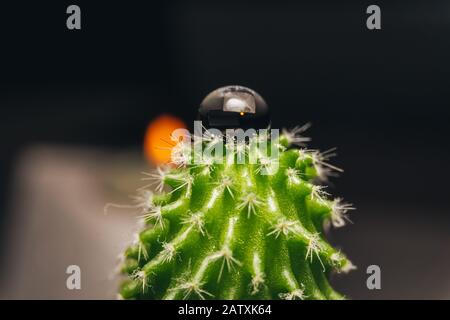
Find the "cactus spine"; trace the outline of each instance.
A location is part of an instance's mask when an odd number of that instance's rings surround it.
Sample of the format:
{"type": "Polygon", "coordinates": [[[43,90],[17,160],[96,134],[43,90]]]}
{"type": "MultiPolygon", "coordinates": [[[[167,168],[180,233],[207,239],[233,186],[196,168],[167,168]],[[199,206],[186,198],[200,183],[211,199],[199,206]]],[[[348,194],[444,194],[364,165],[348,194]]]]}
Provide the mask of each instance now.
{"type": "MultiPolygon", "coordinates": [[[[193,161],[197,155],[189,142],[181,141],[174,147],[173,156],[174,167],[162,169],[146,177],[156,184],[157,194],[142,189],[135,205],[142,211],[143,229],[139,232],[135,241],[125,252],[121,270],[127,277],[120,289],[120,296],[125,299],[342,299],[342,295],[333,290],[328,281],[329,272],[346,272],[354,267],[340,251],[333,248],[324,237],[324,227],[328,224],[338,227],[345,225],[347,211],[354,208],[338,199],[332,201],[322,185],[313,184],[317,179],[326,177],[330,170],[340,170],[326,162],[333,154],[329,152],[324,153],[299,147],[306,139],[298,134],[304,129],[297,129],[289,132],[284,130],[279,139],[269,139],[266,135],[260,134],[252,137],[248,143],[227,142],[223,148],[233,152],[227,152],[220,164],[205,156],[200,164],[193,161]],[[279,152],[277,158],[262,156],[260,151],[263,145],[273,147],[279,152]],[[236,160],[249,159],[254,152],[257,158],[255,164],[236,160]],[[273,174],[262,174],[272,167],[277,167],[273,174]],[[170,186],[170,191],[162,192],[165,186],[170,186]]],[[[221,139],[207,131],[203,136],[202,147],[212,150],[221,139]]]]}

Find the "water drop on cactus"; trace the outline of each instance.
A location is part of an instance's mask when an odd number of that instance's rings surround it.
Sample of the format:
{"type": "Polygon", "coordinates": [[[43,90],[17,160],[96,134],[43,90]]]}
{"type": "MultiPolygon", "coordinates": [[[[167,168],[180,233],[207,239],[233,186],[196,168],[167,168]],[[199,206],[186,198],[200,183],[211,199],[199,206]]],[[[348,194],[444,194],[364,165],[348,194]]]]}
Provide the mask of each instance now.
{"type": "MultiPolygon", "coordinates": [[[[344,254],[332,247],[324,236],[324,226],[330,224],[339,228],[345,224],[348,211],[353,209],[351,205],[343,203],[342,199],[331,199],[325,188],[315,182],[331,170],[340,170],[327,163],[330,154],[304,149],[298,146],[308,140],[299,135],[307,128],[297,128],[292,131],[286,131],[276,140],[267,135],[256,135],[242,145],[234,139],[226,140],[221,161],[200,155],[194,143],[180,142],[181,146],[174,147],[184,161],[149,175],[160,193],[143,192],[136,207],[141,209],[145,227],[138,234],[133,244],[125,252],[121,272],[127,277],[120,289],[120,297],[127,299],[339,299],[344,298],[329,285],[328,277],[331,272],[346,272],[354,267],[344,254]],[[277,158],[263,155],[263,150],[277,150],[277,158]],[[237,161],[239,157],[249,160],[254,155],[257,162],[237,161]],[[267,174],[271,165],[277,169],[267,174]]],[[[260,128],[268,127],[268,109],[263,99],[251,90],[240,86],[216,91],[204,101],[200,110],[201,118],[226,127],[235,127],[242,112],[251,114],[260,128]],[[227,113],[234,113],[232,118],[227,113]]],[[[203,151],[214,142],[206,131],[201,146],[203,151]]],[[[250,126],[251,120],[243,123],[250,126]]]]}

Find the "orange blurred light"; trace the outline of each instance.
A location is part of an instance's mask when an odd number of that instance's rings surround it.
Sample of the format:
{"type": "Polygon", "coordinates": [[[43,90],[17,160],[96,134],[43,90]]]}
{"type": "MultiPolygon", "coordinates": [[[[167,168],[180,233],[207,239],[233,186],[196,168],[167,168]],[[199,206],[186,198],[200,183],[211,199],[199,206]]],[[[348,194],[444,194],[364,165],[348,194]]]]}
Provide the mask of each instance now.
{"type": "Polygon", "coordinates": [[[146,130],[144,141],[144,151],[146,158],[155,164],[159,165],[168,163],[171,159],[171,148],[177,143],[172,140],[171,135],[174,130],[180,128],[186,128],[185,123],[180,119],[171,115],[164,114],[159,116],[150,122],[146,130]]]}

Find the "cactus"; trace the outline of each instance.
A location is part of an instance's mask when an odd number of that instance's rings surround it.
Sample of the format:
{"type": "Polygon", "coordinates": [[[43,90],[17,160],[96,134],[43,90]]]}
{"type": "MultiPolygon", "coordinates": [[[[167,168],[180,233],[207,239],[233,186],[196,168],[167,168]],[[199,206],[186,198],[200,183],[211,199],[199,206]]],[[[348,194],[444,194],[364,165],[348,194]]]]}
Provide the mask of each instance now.
{"type": "Polygon", "coordinates": [[[284,130],[278,139],[272,139],[266,134],[259,133],[245,143],[228,140],[223,147],[224,154],[223,161],[212,161],[217,154],[217,144],[224,139],[206,130],[200,145],[211,153],[212,157],[203,157],[201,163],[195,162],[197,149],[183,139],[173,149],[173,165],[145,176],[156,186],[157,194],[143,188],[136,200],[136,206],[142,213],[143,226],[132,245],[126,249],[120,271],[128,277],[120,286],[120,297],[126,299],[341,299],[345,297],[336,292],[327,281],[330,272],[347,272],[355,267],[342,253],[331,246],[324,237],[324,233],[329,225],[340,227],[346,224],[348,211],[354,208],[338,199],[331,200],[323,185],[316,183],[320,179],[324,179],[334,170],[340,170],[326,161],[334,155],[332,150],[324,153],[304,148],[303,144],[307,139],[300,135],[305,127],[288,131],[284,130]],[[276,150],[277,157],[263,156],[261,151],[264,144],[264,150],[276,150]],[[240,156],[244,160],[250,158],[252,154],[257,156],[256,162],[236,161],[240,156]]]}

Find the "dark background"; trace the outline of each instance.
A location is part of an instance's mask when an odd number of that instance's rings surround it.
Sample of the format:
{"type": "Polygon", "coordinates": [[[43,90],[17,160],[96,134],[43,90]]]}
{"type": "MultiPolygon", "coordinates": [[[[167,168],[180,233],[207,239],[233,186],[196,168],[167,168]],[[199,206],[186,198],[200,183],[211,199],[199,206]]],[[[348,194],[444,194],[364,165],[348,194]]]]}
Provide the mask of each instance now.
{"type": "Polygon", "coordinates": [[[391,1],[278,1],[274,2],[210,1],[132,2],[86,1],[24,2],[0,5],[0,184],[1,228],[7,228],[10,180],[16,157],[26,146],[43,142],[118,148],[139,146],[148,121],[163,111],[177,115],[189,123],[195,118],[197,105],[209,91],[227,84],[241,84],[257,90],[271,106],[273,127],[288,127],[311,121],[313,125],[308,134],[314,139],[310,147],[323,149],[338,146],[339,157],[333,162],[347,171],[338,179],[333,179],[332,194],[344,196],[359,209],[353,216],[354,225],[333,233],[333,241],[340,244],[359,267],[358,271],[337,280],[337,286],[354,298],[450,298],[449,258],[448,250],[450,229],[448,181],[450,153],[447,140],[449,136],[450,16],[450,4],[444,0],[431,2],[391,1]],[[383,289],[376,293],[365,288],[365,268],[370,264],[380,264],[383,274],[383,289]],[[66,30],[66,7],[78,3],[82,12],[82,31],[66,30]],[[377,3],[382,9],[382,30],[371,31],[366,28],[366,7],[377,3]]]}

